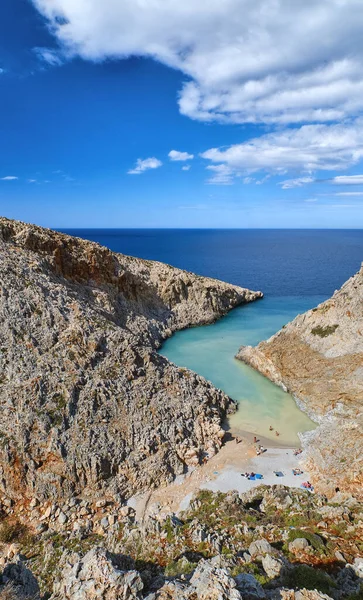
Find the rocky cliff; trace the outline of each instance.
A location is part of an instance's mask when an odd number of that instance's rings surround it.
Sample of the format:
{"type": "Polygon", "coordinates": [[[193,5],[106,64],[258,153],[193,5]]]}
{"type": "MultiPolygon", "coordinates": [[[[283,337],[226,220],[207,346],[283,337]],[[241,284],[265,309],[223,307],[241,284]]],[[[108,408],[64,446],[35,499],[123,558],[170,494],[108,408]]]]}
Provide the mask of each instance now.
{"type": "Polygon", "coordinates": [[[182,271],[167,265],[116,254],[96,244],[38,227],[0,218],[0,500],[5,508],[20,502],[26,511],[31,498],[43,503],[76,495],[108,496],[118,501],[138,490],[144,490],[170,480],[205,455],[215,453],[221,445],[223,434],[221,423],[232,404],[228,397],[197,375],[170,363],[155,352],[162,341],[177,329],[212,322],[237,305],[258,299],[262,294],[182,271]]]}
{"type": "Polygon", "coordinates": [[[304,436],[305,461],[319,489],[329,494],[337,487],[362,495],[363,473],[362,455],[363,450],[363,265],[361,270],[328,300],[317,307],[298,317],[267,341],[259,344],[256,348],[242,346],[237,357],[250,365],[295,396],[300,407],[321,425],[316,430],[304,436]]]}

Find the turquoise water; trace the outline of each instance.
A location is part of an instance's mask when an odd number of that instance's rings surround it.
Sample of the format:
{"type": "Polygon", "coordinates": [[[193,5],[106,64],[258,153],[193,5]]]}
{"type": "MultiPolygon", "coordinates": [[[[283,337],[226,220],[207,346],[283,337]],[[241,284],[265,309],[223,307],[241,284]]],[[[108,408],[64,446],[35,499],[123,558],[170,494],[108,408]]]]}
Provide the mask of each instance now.
{"type": "Polygon", "coordinates": [[[68,230],[72,234],[101,243],[114,251],[168,263],[174,266],[255,290],[262,290],[266,295],[264,300],[235,310],[224,319],[214,325],[177,333],[163,347],[161,352],[178,365],[187,367],[204,376],[239,402],[240,409],[229,421],[233,431],[256,433],[287,444],[298,444],[297,432],[310,429],[314,426],[305,415],[298,410],[293,399],[260,375],[233,358],[240,345],[255,344],[273,334],[299,313],[303,312],[327,298],[360,268],[363,252],[363,230],[220,230],[92,229],[68,230]],[[270,424],[280,432],[279,438],[269,431],[270,424]]]}
{"type": "Polygon", "coordinates": [[[293,398],[251,368],[234,358],[240,345],[255,345],[261,341],[267,339],[298,314],[315,306],[326,299],[320,295],[308,297],[269,297],[257,302],[237,308],[215,324],[178,332],[164,343],[160,353],[179,366],[188,368],[203,376],[238,402],[239,410],[229,419],[229,425],[233,434],[242,434],[246,432],[288,445],[298,444],[298,433],[312,429],[314,425],[310,419],[298,409],[293,398]],[[281,435],[277,438],[275,433],[276,429],[281,435]],[[271,433],[270,426],[275,430],[271,433]]]}

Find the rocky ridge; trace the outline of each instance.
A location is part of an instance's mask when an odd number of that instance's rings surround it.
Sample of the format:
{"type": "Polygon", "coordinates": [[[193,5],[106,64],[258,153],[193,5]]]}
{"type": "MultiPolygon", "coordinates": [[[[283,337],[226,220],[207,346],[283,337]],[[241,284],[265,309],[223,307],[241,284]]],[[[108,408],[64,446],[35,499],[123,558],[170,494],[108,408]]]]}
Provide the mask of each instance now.
{"type": "Polygon", "coordinates": [[[31,225],[0,218],[0,225],[0,466],[0,508],[8,514],[19,513],[26,519],[52,521],[61,528],[72,523],[76,505],[68,505],[68,501],[82,495],[84,517],[92,499],[94,511],[99,497],[119,505],[132,494],[170,481],[204,456],[211,456],[220,448],[224,433],[220,425],[228,410],[233,410],[233,403],[225,394],[194,373],[173,365],[156,352],[162,341],[178,329],[212,322],[235,306],[260,298],[262,294],[176,269],[170,266],[117,254],[97,244],[31,225]]]}
{"type": "Polygon", "coordinates": [[[277,485],[272,487],[260,486],[240,496],[236,491],[225,494],[202,491],[193,499],[189,508],[178,515],[162,512],[156,504],[144,524],[137,523],[133,512],[124,516],[117,532],[111,531],[101,537],[79,530],[70,534],[58,534],[50,530],[42,533],[31,534],[8,518],[0,525],[0,599],[94,600],[100,598],[112,600],[360,600],[363,592],[363,537],[362,504],[351,496],[338,494],[329,503],[325,497],[277,485]],[[1,596],[6,592],[12,596],[1,596]]]}
{"type": "Polygon", "coordinates": [[[363,451],[363,264],[361,270],[341,287],[330,299],[304,314],[300,315],[271,338],[255,347],[242,347],[236,356],[294,395],[300,407],[320,424],[318,428],[302,437],[306,467],[310,472],[318,489],[331,495],[337,487],[361,496],[363,488],[363,466],[361,458],[363,451]]]}

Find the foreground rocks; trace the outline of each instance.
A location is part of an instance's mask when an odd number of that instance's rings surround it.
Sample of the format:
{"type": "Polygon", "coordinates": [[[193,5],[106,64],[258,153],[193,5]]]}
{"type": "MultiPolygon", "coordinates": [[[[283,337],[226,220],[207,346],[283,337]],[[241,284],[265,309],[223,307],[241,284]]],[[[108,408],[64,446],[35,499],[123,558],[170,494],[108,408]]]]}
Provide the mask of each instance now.
{"type": "MultiPolygon", "coordinates": [[[[23,223],[0,218],[0,508],[8,514],[16,513],[47,524],[49,520],[60,529],[74,526],[76,507],[67,504],[68,500],[82,493],[85,528],[97,509],[88,503],[99,498],[118,506],[135,491],[148,489],[169,481],[205,456],[211,456],[220,448],[224,433],[220,424],[233,405],[229,398],[196,374],[172,364],[155,352],[162,341],[177,329],[213,321],[237,305],[257,299],[261,294],[189,273],[161,264],[116,254],[96,244],[23,223]]],[[[112,513],[102,516],[100,528],[112,527],[117,519],[112,513]]]]}
{"type": "MultiPolygon", "coordinates": [[[[335,497],[330,504],[325,497],[277,485],[272,487],[260,486],[245,494],[201,492],[192,501],[189,509],[179,515],[162,513],[157,505],[152,507],[151,516],[141,525],[130,514],[117,531],[99,536],[83,531],[67,535],[49,531],[34,535],[19,530],[12,541],[0,543],[0,599],[4,590],[12,590],[13,598],[68,600],[226,600],[358,600],[363,590],[363,535],[362,504],[350,496],[335,497]],[[334,510],[339,506],[343,511],[334,510]]],[[[4,520],[0,525],[0,540],[4,540],[4,520]]]]}
{"type": "Polygon", "coordinates": [[[256,348],[242,347],[236,357],[250,365],[295,396],[300,407],[321,425],[316,430],[305,435],[303,439],[306,469],[311,473],[316,488],[331,495],[338,488],[362,497],[363,483],[363,466],[361,458],[363,451],[363,265],[361,270],[328,300],[312,310],[299,316],[266,342],[260,343],[256,348]]]}

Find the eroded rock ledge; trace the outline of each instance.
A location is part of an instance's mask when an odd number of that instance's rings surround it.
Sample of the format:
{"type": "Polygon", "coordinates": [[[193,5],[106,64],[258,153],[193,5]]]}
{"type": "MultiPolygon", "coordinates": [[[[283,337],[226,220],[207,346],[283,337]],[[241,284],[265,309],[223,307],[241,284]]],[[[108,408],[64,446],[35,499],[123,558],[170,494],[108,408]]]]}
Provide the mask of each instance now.
{"type": "Polygon", "coordinates": [[[271,338],[255,347],[242,347],[236,356],[294,395],[300,407],[321,425],[316,430],[303,436],[306,463],[318,488],[331,495],[336,487],[362,496],[363,472],[362,458],[363,444],[363,265],[359,272],[342,286],[330,299],[304,314],[300,315],[271,338]]]}
{"type": "Polygon", "coordinates": [[[96,244],[35,226],[0,218],[0,499],[5,509],[16,503],[28,512],[30,499],[35,498],[43,504],[77,495],[105,496],[120,502],[129,495],[170,481],[206,453],[212,455],[220,447],[223,434],[221,422],[232,404],[229,398],[202,378],[185,369],[180,369],[157,354],[156,349],[174,330],[211,322],[238,305],[259,298],[262,294],[176,269],[170,266],[117,254],[96,244]]]}

